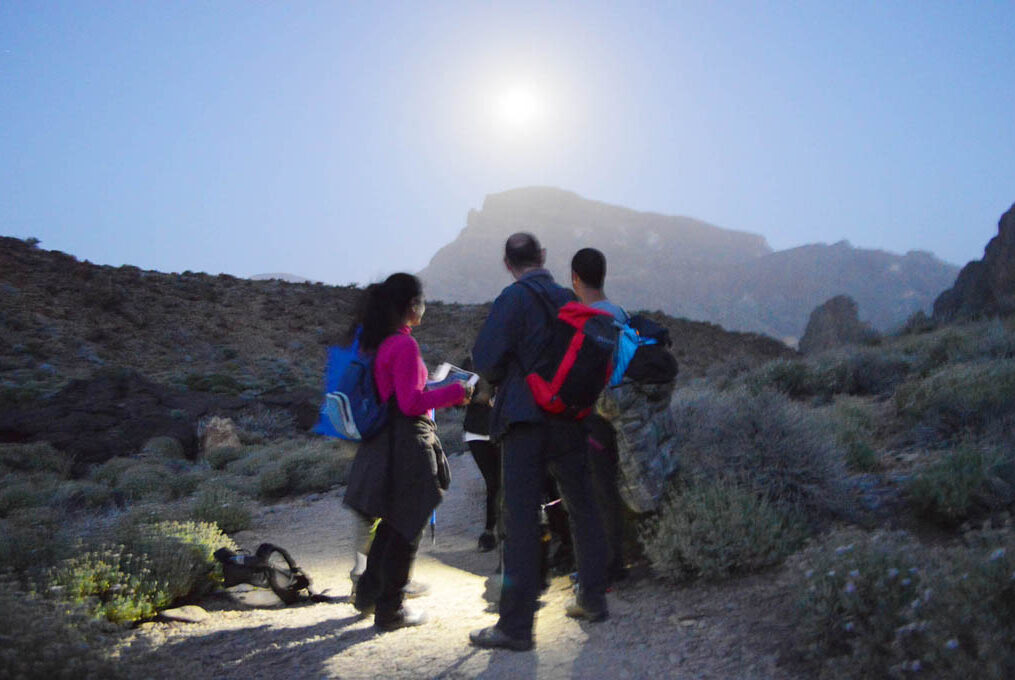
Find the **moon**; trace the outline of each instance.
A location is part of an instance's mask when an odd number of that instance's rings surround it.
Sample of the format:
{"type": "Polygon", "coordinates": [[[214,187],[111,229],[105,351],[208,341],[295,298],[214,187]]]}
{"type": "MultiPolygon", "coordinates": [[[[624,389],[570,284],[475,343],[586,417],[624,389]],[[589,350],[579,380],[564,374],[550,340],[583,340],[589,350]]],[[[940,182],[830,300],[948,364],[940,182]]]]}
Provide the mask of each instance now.
{"type": "Polygon", "coordinates": [[[538,117],[540,112],[540,103],[538,98],[531,90],[521,87],[512,87],[501,92],[496,101],[496,113],[499,120],[504,126],[517,130],[525,130],[531,128],[538,117]]]}

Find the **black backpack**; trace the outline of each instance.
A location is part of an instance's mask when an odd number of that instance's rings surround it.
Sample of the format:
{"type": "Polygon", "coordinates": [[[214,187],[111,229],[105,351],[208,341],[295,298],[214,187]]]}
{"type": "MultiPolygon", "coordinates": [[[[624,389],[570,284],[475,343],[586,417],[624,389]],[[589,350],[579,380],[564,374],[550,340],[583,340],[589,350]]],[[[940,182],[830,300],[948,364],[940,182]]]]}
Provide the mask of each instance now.
{"type": "Polygon", "coordinates": [[[244,583],[264,588],[270,588],[285,604],[293,604],[302,600],[321,601],[332,601],[328,596],[314,594],[311,590],[311,580],[295,562],[287,551],[270,543],[262,543],[253,555],[246,551],[235,552],[227,548],[221,548],[212,554],[222,565],[225,588],[244,583]]]}
{"type": "Polygon", "coordinates": [[[590,413],[598,397],[609,381],[613,368],[614,353],[617,345],[617,330],[612,314],[572,301],[557,308],[542,288],[529,280],[519,282],[534,292],[548,314],[550,337],[549,345],[543,351],[538,365],[527,374],[525,379],[538,405],[546,412],[580,420],[590,413]]]}

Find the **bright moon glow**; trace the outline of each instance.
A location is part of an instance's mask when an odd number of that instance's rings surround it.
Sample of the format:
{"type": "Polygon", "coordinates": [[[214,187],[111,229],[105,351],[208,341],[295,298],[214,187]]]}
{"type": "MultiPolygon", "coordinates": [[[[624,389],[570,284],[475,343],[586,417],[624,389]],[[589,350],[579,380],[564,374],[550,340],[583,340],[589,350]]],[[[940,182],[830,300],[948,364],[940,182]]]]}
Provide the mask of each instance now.
{"type": "Polygon", "coordinates": [[[537,99],[531,91],[521,88],[513,88],[502,93],[497,100],[497,114],[502,123],[513,128],[520,129],[529,127],[538,116],[540,107],[537,99]]]}

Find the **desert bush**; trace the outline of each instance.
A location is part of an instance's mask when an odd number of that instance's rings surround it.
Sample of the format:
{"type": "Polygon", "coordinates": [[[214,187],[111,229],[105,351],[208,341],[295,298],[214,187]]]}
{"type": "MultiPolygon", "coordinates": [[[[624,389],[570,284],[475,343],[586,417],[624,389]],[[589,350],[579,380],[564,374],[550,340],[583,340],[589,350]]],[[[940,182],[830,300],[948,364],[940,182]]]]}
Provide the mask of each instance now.
{"type": "Polygon", "coordinates": [[[926,559],[918,544],[906,534],[877,532],[869,536],[858,532],[840,535],[809,552],[806,571],[801,578],[796,628],[799,643],[807,656],[822,667],[827,677],[888,677],[887,670],[892,663],[891,645],[898,629],[907,622],[908,612],[925,588],[926,559]]]}
{"type": "Polygon", "coordinates": [[[216,470],[222,470],[226,468],[228,464],[245,457],[245,450],[241,447],[222,446],[211,449],[205,454],[204,459],[210,467],[216,470]]]}
{"type": "Polygon", "coordinates": [[[821,677],[848,678],[892,678],[929,677],[946,679],[987,678],[999,680],[1015,675],[1015,600],[1011,578],[1015,570],[1015,540],[1009,527],[1004,529],[969,532],[964,545],[934,549],[923,547],[905,533],[854,534],[836,549],[830,543],[812,551],[810,567],[803,575],[796,630],[801,644],[820,671],[821,677]]]}
{"type": "Polygon", "coordinates": [[[836,395],[879,395],[890,394],[894,388],[904,380],[911,368],[911,360],[900,352],[864,347],[839,349],[820,354],[813,358],[788,360],[782,359],[771,361],[745,374],[741,381],[755,391],[773,389],[797,400],[816,397],[827,400],[836,395]]]}
{"type": "Polygon", "coordinates": [[[297,448],[283,452],[276,461],[261,472],[259,480],[259,492],[262,497],[268,499],[295,494],[326,491],[335,486],[344,482],[351,461],[350,448],[341,443],[327,440],[309,440],[297,448]]]}
{"type": "Polygon", "coordinates": [[[768,390],[756,394],[743,387],[721,392],[706,388],[684,388],[674,393],[670,406],[674,421],[674,436],[678,441],[679,477],[692,487],[699,482],[725,481],[765,497],[782,509],[818,520],[847,511],[849,506],[844,485],[843,453],[824,414],[791,401],[784,395],[768,390]]]}
{"type": "Polygon", "coordinates": [[[294,434],[297,429],[296,420],[288,410],[282,409],[270,409],[258,404],[253,407],[244,411],[235,420],[238,429],[242,432],[241,441],[250,440],[256,437],[270,440],[294,434]]]}
{"type": "Polygon", "coordinates": [[[715,581],[758,570],[779,563],[799,545],[805,534],[801,523],[757,493],[731,485],[719,483],[675,490],[669,495],[656,517],[647,524],[642,537],[644,548],[656,571],[676,581],[686,581],[698,578],[715,581]]]}
{"type": "Polygon", "coordinates": [[[57,480],[53,479],[51,484],[45,485],[35,480],[12,476],[0,483],[0,517],[5,517],[18,509],[34,508],[46,505],[57,480]]]}
{"type": "Polygon", "coordinates": [[[934,332],[918,336],[906,336],[898,340],[895,344],[899,349],[913,356],[915,367],[922,375],[926,375],[949,363],[960,363],[981,360],[1015,358],[1015,331],[1012,327],[1012,323],[996,319],[959,325],[950,325],[934,332]]]}
{"type": "Polygon", "coordinates": [[[69,455],[56,449],[48,442],[35,442],[23,444],[0,444],[0,472],[42,472],[49,473],[61,478],[65,478],[69,475],[73,461],[69,455]]]}
{"type": "Polygon", "coordinates": [[[807,362],[801,359],[778,359],[766,363],[745,376],[746,384],[754,390],[775,390],[795,399],[810,397],[818,393],[816,378],[807,362]]]}
{"type": "Polygon", "coordinates": [[[187,375],[184,381],[187,389],[194,391],[236,395],[243,391],[246,387],[233,377],[225,374],[202,374],[192,373],[187,375]]]}
{"type": "Polygon", "coordinates": [[[50,570],[38,587],[43,594],[81,606],[95,618],[102,618],[115,623],[129,622],[151,617],[172,600],[165,581],[160,579],[153,562],[147,555],[129,552],[122,546],[105,546],[69,557],[50,570]]]}
{"type": "Polygon", "coordinates": [[[1001,452],[966,441],[953,450],[946,451],[942,457],[919,472],[909,483],[907,489],[910,503],[918,513],[946,525],[958,525],[980,510],[990,509],[991,484],[996,478],[995,470],[1007,459],[1001,452]]]}
{"type": "Polygon", "coordinates": [[[0,678],[51,678],[59,680],[115,680],[127,677],[120,664],[111,659],[108,651],[112,646],[107,632],[78,609],[61,602],[45,599],[25,591],[8,579],[1,579],[0,584],[0,627],[0,678]]]}
{"type": "Polygon", "coordinates": [[[892,398],[899,419],[910,426],[931,432],[941,438],[948,439],[965,432],[980,432],[997,420],[1015,415],[1015,359],[999,359],[972,363],[953,364],[946,366],[926,377],[908,381],[899,386],[892,398]]]}
{"type": "Polygon", "coordinates": [[[138,500],[167,501],[177,496],[173,483],[173,477],[164,466],[145,462],[140,462],[127,468],[120,473],[114,488],[129,500],[138,500]]]}
{"type": "Polygon", "coordinates": [[[196,597],[205,594],[221,582],[221,574],[213,555],[214,551],[221,547],[227,547],[236,551],[237,545],[214,524],[205,522],[160,521],[151,524],[145,523],[123,524],[118,528],[118,535],[125,547],[133,553],[146,555],[150,559],[152,575],[163,584],[171,602],[184,598],[196,597]]]}
{"type": "Polygon", "coordinates": [[[877,405],[869,400],[857,397],[839,396],[830,408],[830,417],[836,436],[844,451],[846,468],[850,471],[864,473],[876,471],[880,466],[879,455],[873,443],[880,418],[877,405]]]}
{"type": "Polygon", "coordinates": [[[85,479],[78,480],[67,480],[60,483],[53,492],[50,501],[53,505],[68,510],[78,510],[82,509],[93,510],[111,506],[114,501],[113,491],[107,485],[85,479]]]}
{"type": "Polygon", "coordinates": [[[223,533],[230,534],[249,528],[253,516],[249,504],[244,497],[231,488],[215,483],[210,483],[202,486],[197,492],[191,504],[191,516],[195,521],[215,523],[223,533]]]}
{"type": "Polygon", "coordinates": [[[180,441],[174,437],[166,436],[160,436],[149,439],[142,447],[141,454],[150,457],[164,459],[181,459],[185,458],[185,453],[184,448],[180,441]]]}
{"type": "Polygon", "coordinates": [[[0,521],[0,572],[11,572],[20,579],[25,580],[34,572],[47,568],[70,554],[73,548],[65,517],[55,509],[45,508],[31,508],[33,509],[13,513],[5,519],[0,521]]]}
{"type": "MultiPolygon", "coordinates": [[[[245,457],[226,463],[226,471],[232,474],[256,479],[258,496],[267,499],[273,499],[295,494],[325,491],[345,481],[348,468],[356,449],[354,444],[338,440],[320,439],[307,439],[278,442],[276,444],[245,448],[245,457]]],[[[241,493],[245,493],[245,489],[237,488],[241,493]]]]}
{"type": "Polygon", "coordinates": [[[103,483],[112,487],[116,487],[122,475],[129,469],[139,464],[139,460],[131,458],[117,456],[109,459],[99,466],[93,468],[90,473],[90,478],[97,482],[103,483]]]}

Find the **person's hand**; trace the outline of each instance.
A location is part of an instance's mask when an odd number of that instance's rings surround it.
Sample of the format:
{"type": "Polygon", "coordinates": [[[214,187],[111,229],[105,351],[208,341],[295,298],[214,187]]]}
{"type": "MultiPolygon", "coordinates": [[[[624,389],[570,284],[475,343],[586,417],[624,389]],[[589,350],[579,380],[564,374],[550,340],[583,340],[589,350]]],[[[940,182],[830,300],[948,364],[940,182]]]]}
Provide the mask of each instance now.
{"type": "Polygon", "coordinates": [[[466,404],[470,403],[472,397],[475,389],[474,385],[470,385],[467,381],[459,381],[465,391],[465,397],[462,404],[466,404]]]}

